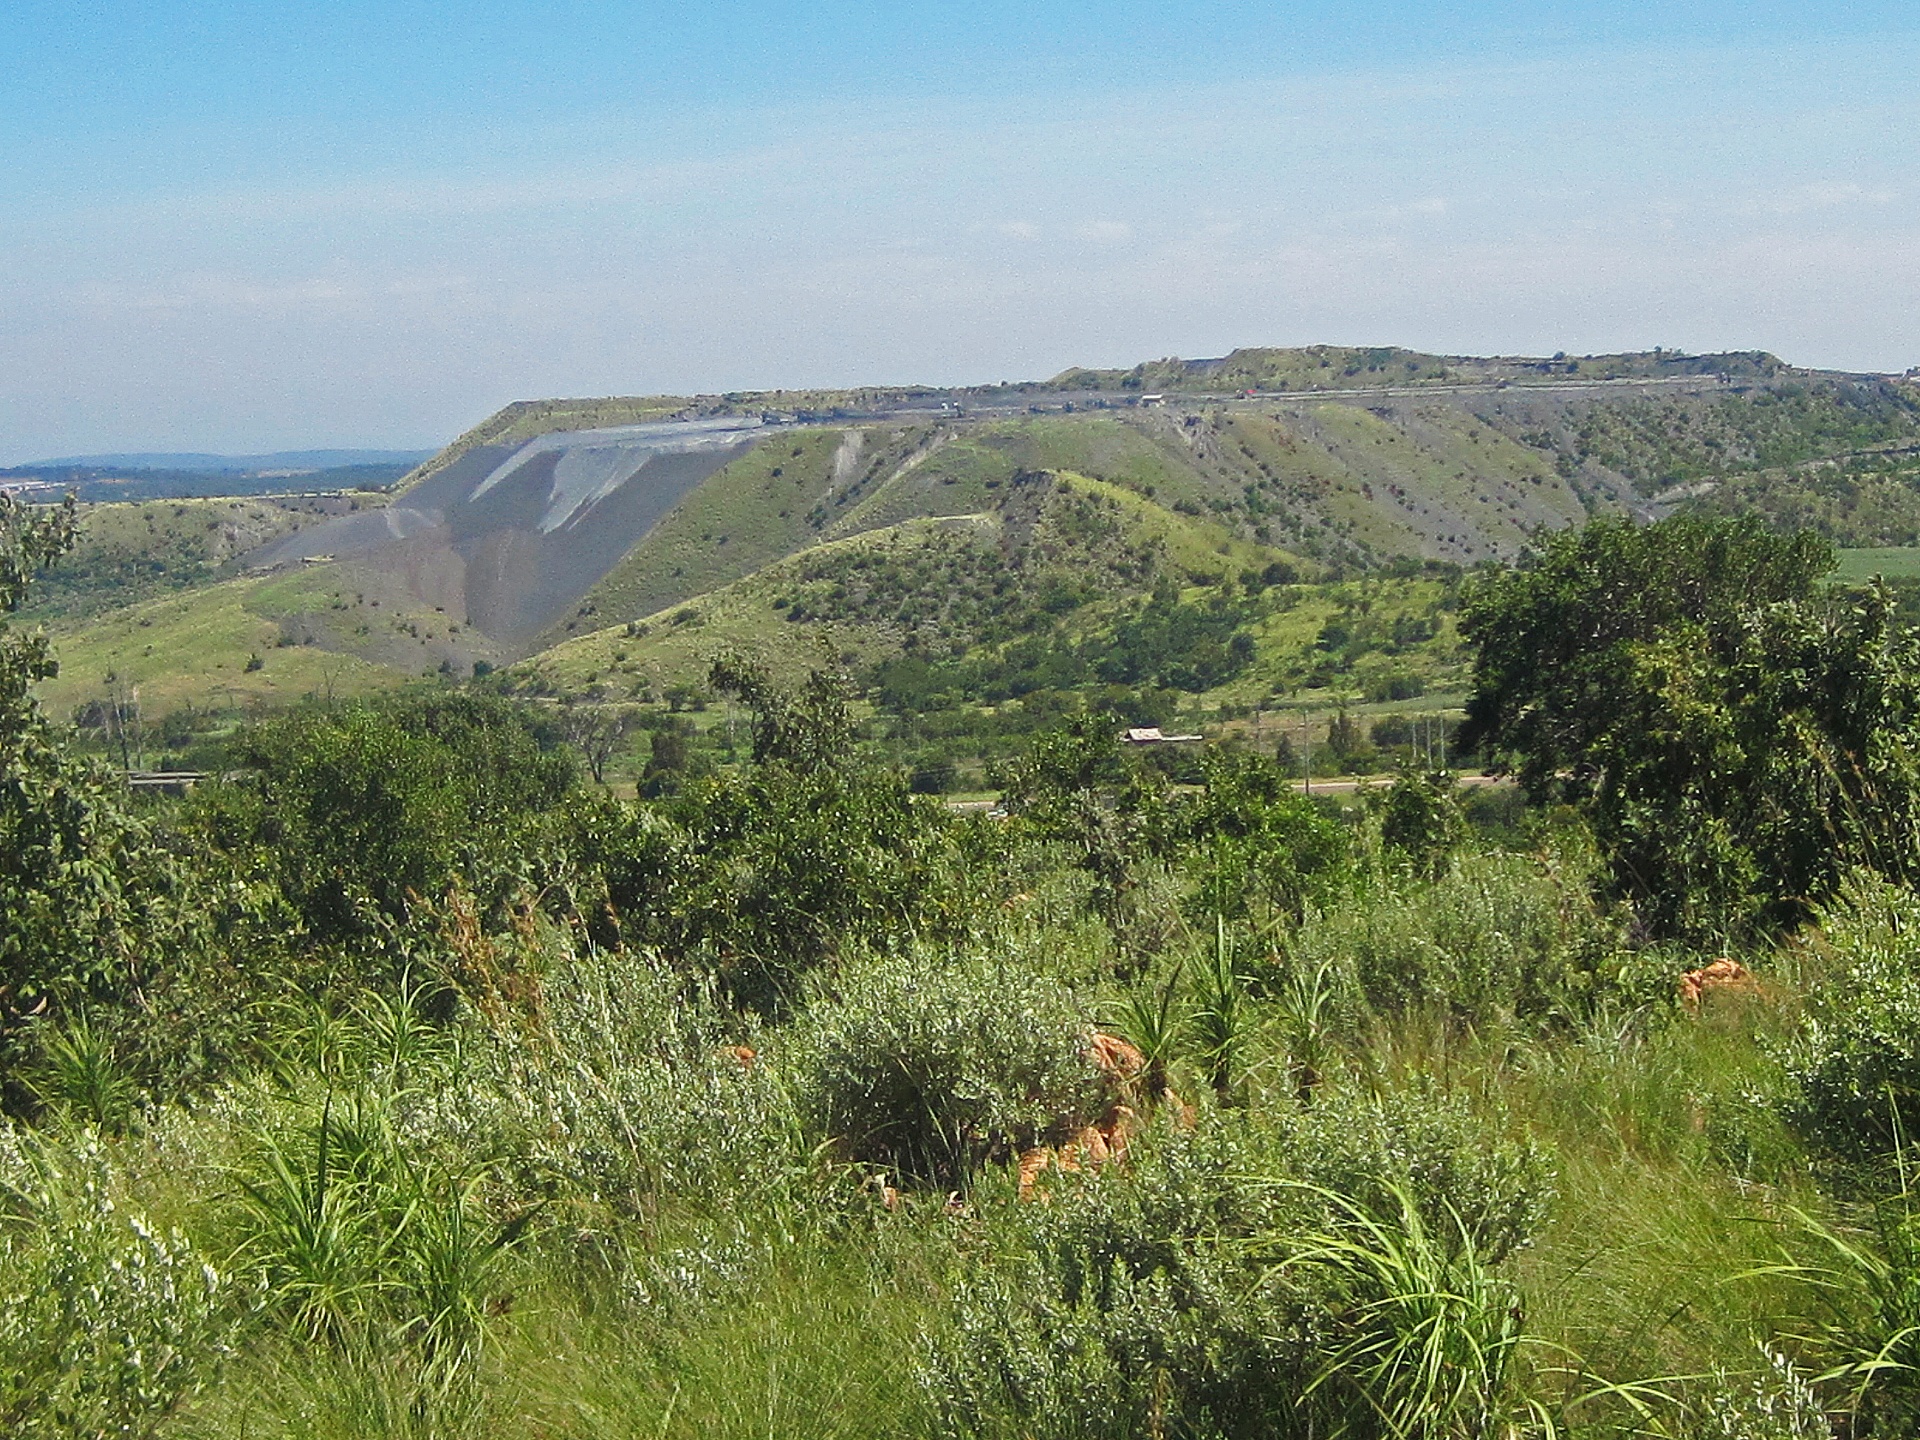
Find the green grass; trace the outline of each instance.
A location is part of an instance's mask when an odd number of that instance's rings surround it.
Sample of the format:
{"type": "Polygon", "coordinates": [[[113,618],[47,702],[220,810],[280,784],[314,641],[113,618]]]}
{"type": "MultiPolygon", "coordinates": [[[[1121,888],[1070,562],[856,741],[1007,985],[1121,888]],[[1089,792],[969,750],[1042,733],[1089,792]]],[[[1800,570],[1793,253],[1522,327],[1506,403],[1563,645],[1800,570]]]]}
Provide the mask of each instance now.
{"type": "Polygon", "coordinates": [[[844,431],[804,430],[772,438],[709,478],[675,508],[584,597],[574,616],[549,631],[549,643],[616,621],[641,618],[666,607],[718,589],[762,569],[813,543],[817,533],[807,517],[834,483],[836,457],[846,442],[844,431]]]}
{"type": "Polygon", "coordinates": [[[107,675],[124,698],[137,689],[142,711],[150,720],[182,707],[247,711],[289,705],[309,696],[355,696],[407,682],[409,673],[308,645],[281,646],[282,626],[277,618],[258,609],[262,582],[237,579],[172,598],[151,601],[53,632],[60,675],[35,687],[43,704],[61,718],[90,701],[108,698],[107,675]]]}
{"type": "Polygon", "coordinates": [[[85,505],[79,508],[79,537],[73,550],[35,585],[30,618],[79,619],[167,593],[195,588],[234,576],[241,555],[335,514],[386,503],[386,496],[370,494],[338,497],[271,499],[193,499],[85,505]]]}
{"type": "MultiPolygon", "coordinates": [[[[1609,949],[1602,960],[1646,971],[1589,1012],[1516,1021],[1505,1007],[1372,1010],[1355,997],[1374,961],[1413,965],[1449,946],[1501,950],[1512,925],[1589,924],[1562,959],[1604,931],[1571,853],[1472,857],[1435,886],[1379,875],[1285,935],[1235,931],[1180,915],[1176,876],[1147,874],[1136,898],[1153,950],[1129,972],[1058,855],[1034,848],[979,901],[980,944],[1067,985],[1092,1012],[1116,1016],[1125,997],[1171,997],[1148,1025],[1173,1088],[1198,1107],[1085,1193],[1062,1186],[1046,1211],[1015,1200],[1006,1155],[992,1152],[952,1205],[943,1190],[912,1193],[891,1210],[867,1171],[783,1128],[784,1105],[809,1082],[804,1046],[785,1022],[750,1032],[765,1114],[724,1083],[702,1085],[711,1051],[744,1032],[702,1030],[659,960],[593,948],[563,925],[524,938],[543,981],[523,1015],[465,1010],[449,1032],[390,995],[287,1021],[273,1062],[185,1105],[162,1105],[99,1147],[115,1208],[184,1234],[226,1277],[235,1352],[157,1433],[201,1440],[626,1440],[630,1437],[938,1437],[956,1440],[916,1381],[963,1285],[1022,1256],[1020,1237],[1058,1213],[1091,1227],[1049,1231],[1064,1243],[1123,1243],[1133,1185],[1147,1225],[1196,1227],[1202,1250],[1236,1214],[1171,1215],[1197,1172],[1155,1168],[1152,1145],[1183,1137],[1281,1135],[1326,1116],[1328,1147],[1361,1141],[1375,1100],[1416,1121],[1451,1115],[1468,1142],[1449,1164],[1537,1147],[1553,1175],[1537,1237],[1511,1257],[1460,1240],[1445,1208],[1333,1201],[1334,1223],[1259,1228],[1247,1245],[1345,1298],[1341,1329],[1313,1364],[1326,1406],[1358,1391],[1451,1439],[1534,1404],[1581,1440],[1681,1433],[1685,1411],[1758,1367],[1757,1340],[1783,1347],[1820,1312],[1815,1287],[1779,1262],[1810,1251],[1794,1212],[1844,1219],[1767,1103],[1782,1083],[1775,1053],[1797,1018],[1794,958],[1746,953],[1770,977],[1756,995],[1712,1000],[1696,1016],[1663,1001],[1688,956],[1609,949]],[[655,1190],[617,1166],[620,1147],[661,1143],[645,1130],[675,1106],[692,1127],[655,1190]],[[696,1183],[705,1147],[742,1144],[763,1163],[740,1177],[696,1183]],[[1249,983],[1314,958],[1324,963],[1306,1004],[1285,983],[1249,983]],[[464,1346],[439,1347],[422,1316],[458,1314],[464,1346]],[[602,1097],[629,1082],[639,1087],[609,1129],[602,1097]],[[1319,1082],[1302,1113],[1295,1067],[1308,1054],[1319,1082]],[[1224,1046],[1231,1049],[1226,1110],[1210,1099],[1224,1046]],[[624,967],[665,987],[643,994],[610,982],[624,967]],[[1607,1385],[1632,1381],[1650,1431],[1607,1385]],[[610,1155],[626,1186],[585,1184],[610,1155]],[[564,1102],[565,1125],[532,1102],[540,1094],[564,1102]],[[526,1216],[509,1246],[486,1242],[526,1216]],[[325,1296],[324,1324],[299,1301],[325,1296]],[[1371,916],[1375,950],[1353,940],[1371,916]]],[[[1321,1154],[1264,1149],[1232,1151],[1269,1190],[1295,1186],[1321,1154]]],[[[1468,1206],[1478,1193],[1467,1172],[1417,1170],[1413,1181],[1468,1206]]],[[[1515,996],[1565,975],[1521,957],[1506,962],[1515,996]]],[[[51,1143],[93,1154],[80,1131],[53,1129],[51,1143]]]]}
{"type": "Polygon", "coordinates": [[[992,525],[984,516],[976,521],[921,520],[822,544],[706,594],[646,616],[635,626],[613,625],[548,649],[516,667],[566,694],[599,687],[619,693],[645,684],[657,695],[672,684],[702,682],[716,654],[736,649],[772,666],[783,677],[799,676],[825,654],[852,658],[854,664],[869,663],[898,651],[898,638],[880,627],[824,621],[792,622],[773,603],[794,585],[803,567],[842,556],[896,551],[903,560],[956,524],[992,525]]]}
{"type": "Polygon", "coordinates": [[[1920,546],[1843,549],[1839,551],[1835,578],[1844,583],[1861,584],[1876,576],[1892,579],[1920,578],[1920,546]]]}

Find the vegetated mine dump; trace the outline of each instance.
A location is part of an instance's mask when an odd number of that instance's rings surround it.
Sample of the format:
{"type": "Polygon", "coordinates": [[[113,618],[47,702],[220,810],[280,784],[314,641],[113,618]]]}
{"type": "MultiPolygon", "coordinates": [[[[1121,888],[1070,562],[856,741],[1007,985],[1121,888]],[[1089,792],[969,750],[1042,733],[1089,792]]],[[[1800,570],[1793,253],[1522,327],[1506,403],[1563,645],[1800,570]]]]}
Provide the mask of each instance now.
{"type": "MultiPolygon", "coordinates": [[[[1029,617],[1078,646],[1155,582],[1123,578],[1057,504],[1036,533],[1033,477],[1108,506],[1108,519],[1164,555],[1147,568],[1183,585],[1218,582],[1224,569],[1328,581],[1419,564],[1462,567],[1515,558],[1541,534],[1605,513],[1647,518],[1686,508],[1811,514],[1848,545],[1900,544],[1920,523],[1898,452],[1916,441],[1911,387],[1886,378],[1797,370],[1766,354],[1651,354],[1529,360],[1438,357],[1397,350],[1313,347],[1065,374],[1025,385],[516,402],[460,437],[389,492],[292,505],[252,550],[211,564],[171,510],[101,507],[81,538],[80,567],[134,577],[123,613],[83,616],[50,585],[45,615],[68,628],[71,666],[41,692],[66,714],[138,688],[147,714],[362,692],[434,675],[532,663],[544,685],[655,691],[692,682],[715,643],[750,635],[792,664],[806,640],[853,650],[874,665],[916,646],[966,646],[1017,621],[1004,607],[990,625],[929,623],[918,600],[878,609],[872,567],[898,564],[873,548],[894,545],[995,594],[1049,592],[1058,608],[1029,617]],[[94,529],[138,540],[143,521],[153,528],[153,565],[95,553],[94,529]],[[1084,560],[1103,576],[1103,598],[1067,573],[1084,560]],[[837,569],[863,576],[857,589],[817,578],[837,569]]],[[[1458,662],[1352,669],[1372,627],[1327,619],[1336,668],[1292,659],[1240,673],[1229,703],[1257,703],[1295,675],[1371,693],[1447,684],[1458,662]]],[[[1249,626],[1258,649],[1316,643],[1275,620],[1249,626]]]]}
{"type": "Polygon", "coordinates": [[[329,560],[342,567],[342,582],[444,610],[509,658],[592,625],[639,618],[813,543],[921,516],[990,510],[989,486],[1026,469],[1069,469],[1223,521],[1244,535],[1334,562],[1361,566],[1407,555],[1458,563],[1512,557],[1533,533],[1595,513],[1656,514],[1677,475],[1664,468],[1675,436],[1692,432],[1724,469],[1741,473],[1767,457],[1747,411],[1824,401],[1840,411],[1870,411],[1875,382],[1795,372],[1766,356],[1621,356],[1572,361],[1492,361],[1322,347],[1304,351],[1243,351],[1219,361],[1161,362],[1129,372],[1068,371],[1050,383],[1007,387],[524,403],[508,407],[425,466],[385,511],[318,526],[247,557],[257,568],[329,560]],[[698,510],[704,488],[716,512],[668,546],[642,547],[668,517],[698,510]],[[751,450],[787,443],[790,463],[748,480],[751,450]]]}

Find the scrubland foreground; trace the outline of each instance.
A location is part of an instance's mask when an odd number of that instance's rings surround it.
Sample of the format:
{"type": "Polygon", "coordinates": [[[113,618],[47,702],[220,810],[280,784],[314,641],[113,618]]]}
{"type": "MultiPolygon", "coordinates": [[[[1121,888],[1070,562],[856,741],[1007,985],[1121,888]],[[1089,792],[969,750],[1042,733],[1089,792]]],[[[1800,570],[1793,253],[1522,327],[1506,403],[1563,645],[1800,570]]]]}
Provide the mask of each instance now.
{"type": "MultiPolygon", "coordinates": [[[[1920,898],[1913,895],[1916,651],[1881,592],[1827,590],[1822,546],[1740,524],[1601,524],[1548,541],[1532,567],[1480,581],[1462,624],[1478,648],[1469,738],[1524,778],[1529,809],[1471,823],[1447,776],[1413,773],[1353,812],[1302,797],[1269,756],[1211,748],[1199,787],[1176,791],[1118,747],[1107,716],[1077,715],[1004,770],[1005,819],[958,815],[859,757],[835,675],[788,689],[725,656],[711,678],[753,714],[753,762],[649,803],[605,799],[523,709],[479,694],[299,711],[238,736],[227,777],[179,800],[139,804],[72,755],[26,694],[52,661],[33,635],[0,634],[0,957],[0,1431],[17,1436],[344,1437],[860,1436],[1477,1437],[1644,1434],[1746,1440],[1914,1435],[1920,1411],[1920,1210],[1909,1185],[1920,1073],[1920,898]]],[[[67,516],[0,509],[0,601],[8,612],[68,541],[67,516]]]]}

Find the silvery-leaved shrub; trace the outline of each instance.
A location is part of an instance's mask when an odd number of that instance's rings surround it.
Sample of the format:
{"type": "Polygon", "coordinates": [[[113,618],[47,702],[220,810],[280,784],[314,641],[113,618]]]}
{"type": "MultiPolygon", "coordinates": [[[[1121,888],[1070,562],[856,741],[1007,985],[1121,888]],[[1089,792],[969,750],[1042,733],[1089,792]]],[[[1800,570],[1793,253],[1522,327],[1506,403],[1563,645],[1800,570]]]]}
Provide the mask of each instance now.
{"type": "Polygon", "coordinates": [[[1809,1379],[1784,1354],[1762,1348],[1763,1369],[1756,1374],[1741,1376],[1716,1371],[1710,1393],[1698,1407],[1687,1440],[1828,1440],[1836,1433],[1809,1379]]]}
{"type": "MultiPolygon", "coordinates": [[[[1378,1014],[1392,1014],[1438,1006],[1480,1022],[1496,1014],[1535,1019],[1578,1013],[1617,986],[1624,959],[1619,924],[1595,905],[1580,873],[1552,873],[1531,857],[1490,853],[1462,857],[1436,881],[1380,888],[1366,898],[1313,917],[1297,936],[1296,961],[1310,967],[1324,960],[1340,964],[1378,1014]]],[[[1586,858],[1576,853],[1556,861],[1575,872],[1586,858]]]]}
{"type": "Polygon", "coordinates": [[[1491,1134],[1460,1098],[1426,1083],[1409,1090],[1375,1098],[1336,1091],[1278,1124],[1274,1162],[1286,1173],[1320,1188],[1352,1198],[1383,1220],[1393,1217],[1402,1193],[1412,1201],[1430,1232],[1443,1237],[1462,1236],[1482,1257],[1495,1264],[1529,1243],[1542,1226],[1555,1193],[1551,1157],[1536,1142],[1511,1140],[1491,1134]]]}
{"type": "Polygon", "coordinates": [[[77,1440],[150,1436],[204,1385],[228,1351],[236,1314],[215,1271],[182,1236],[156,1234],[140,1218],[121,1214],[109,1194],[107,1163],[97,1140],[85,1135],[66,1144],[9,1128],[0,1131],[0,1394],[0,1433],[23,1440],[77,1440]]]}
{"type": "Polygon", "coordinates": [[[769,1067],[732,1027],[737,1021],[665,963],[643,951],[594,949],[578,955],[559,950],[543,980],[542,1011],[535,1032],[498,1035],[470,1048],[463,1083],[409,1098],[409,1128],[478,1153],[506,1156],[526,1197],[585,1201],[627,1213],[673,1200],[698,1205],[777,1186],[805,1163],[786,1095],[769,1067]]]}
{"type": "Polygon", "coordinates": [[[1855,878],[1821,917],[1821,940],[1831,956],[1831,968],[1808,990],[1805,1020],[1784,1056],[1789,1090],[1782,1107],[1786,1119],[1821,1157],[1847,1167],[1872,1167],[1920,1135],[1920,895],[1870,878],[1855,878]]]}
{"type": "Polygon", "coordinates": [[[868,957],[842,965],[794,1023],[783,1054],[810,1139],[837,1144],[846,1158],[881,1167],[908,1181],[951,1187],[960,1183],[969,1165],[997,1146],[1017,1148],[1090,1123],[1102,1106],[1101,1077],[1088,1059],[1091,1017],[1069,989],[1025,957],[920,950],[909,954],[868,957]]]}
{"type": "Polygon", "coordinates": [[[1384,1434],[1380,1406],[1411,1416],[1433,1401],[1434,1437],[1505,1432],[1474,1427],[1523,1406],[1515,1364],[1525,1316],[1499,1260],[1532,1238],[1551,1191],[1545,1155],[1489,1134],[1465,1111],[1419,1094],[1397,1102],[1332,1092],[1301,1113],[1202,1109],[1190,1130],[1166,1109],[1134,1139],[1124,1165],[1050,1177],[1044,1202],[1006,1205],[993,1212],[988,1239],[956,1288],[949,1321],[929,1337],[920,1376],[929,1398],[957,1434],[1064,1439],[1092,1434],[1245,1437],[1384,1434]],[[1397,1363],[1431,1338],[1446,1361],[1431,1397],[1408,1387],[1416,1367],[1397,1363]],[[1477,1357],[1481,1369],[1468,1374],[1459,1362],[1477,1357]]]}
{"type": "Polygon", "coordinates": [[[1280,1433],[1306,1375],[1294,1330],[1305,1299],[1292,1284],[1262,1285],[1246,1248],[1255,1238],[1285,1225],[1301,1208],[1298,1195],[1256,1180],[1265,1163],[1266,1141],[1244,1112],[1226,1112],[1188,1133],[1164,1118],[1134,1140],[1127,1167],[1051,1177],[1045,1201],[1006,1205],[991,1215],[990,1237],[954,1290],[945,1323],[929,1336],[919,1379],[952,1434],[1061,1440],[1090,1435],[1250,1436],[1280,1433]]]}

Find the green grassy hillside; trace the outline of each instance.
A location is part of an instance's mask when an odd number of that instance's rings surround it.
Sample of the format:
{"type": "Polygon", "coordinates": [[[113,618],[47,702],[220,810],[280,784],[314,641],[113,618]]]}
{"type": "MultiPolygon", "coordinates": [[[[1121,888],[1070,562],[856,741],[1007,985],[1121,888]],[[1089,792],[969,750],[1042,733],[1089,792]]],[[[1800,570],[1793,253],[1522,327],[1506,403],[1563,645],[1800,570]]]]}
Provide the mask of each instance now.
{"type": "Polygon", "coordinates": [[[836,429],[790,431],[766,442],[708,479],[664,519],[590,591],[572,616],[548,635],[556,641],[605,623],[606,617],[635,618],[735,581],[811,544],[825,527],[823,509],[881,467],[900,464],[916,443],[910,433],[836,429]]]}
{"type": "Polygon", "coordinates": [[[1909,442],[1865,448],[1861,451],[1697,485],[1680,501],[1681,507],[1706,515],[1760,514],[1779,529],[1814,529],[1844,548],[1909,546],[1920,543],[1920,445],[1909,442]]]}
{"type": "Polygon", "coordinates": [[[386,503],[380,494],[270,498],[189,499],[81,505],[79,539],[73,551],[36,586],[28,616],[51,619],[89,616],[171,591],[187,590],[233,577],[247,552],[331,516],[386,503]]]}
{"type": "Polygon", "coordinates": [[[257,581],[235,579],[186,594],[148,601],[54,632],[60,674],[37,687],[42,702],[56,718],[70,718],[95,701],[137,697],[142,712],[152,719],[183,709],[245,713],[292,704],[308,697],[343,697],[395,686],[407,680],[407,672],[354,655],[307,645],[282,643],[287,636],[279,605],[296,602],[257,581]]]}
{"type": "Polygon", "coordinates": [[[1454,621],[1460,578],[1457,568],[1406,566],[1401,573],[1328,583],[1301,557],[1241,537],[1214,520],[1188,516],[1111,482],[1063,472],[1024,471],[990,494],[990,508],[968,516],[914,519],[828,541],[701,597],[558,645],[502,676],[507,687],[576,703],[681,705],[702,692],[713,660],[732,652],[750,657],[789,681],[825,662],[853,671],[877,716],[878,733],[902,760],[978,768],[1028,732],[1077,704],[1112,705],[1149,722],[1233,723],[1264,747],[1289,734],[1316,744],[1329,716],[1351,710],[1362,727],[1400,712],[1445,713],[1457,705],[1467,663],[1454,621]]]}
{"type": "Polygon", "coordinates": [[[424,676],[468,674],[474,660],[494,654],[484,638],[444,612],[413,600],[406,587],[351,565],[321,565],[273,575],[242,577],[95,615],[57,619],[50,627],[61,674],[37,686],[37,694],[54,715],[65,718],[116,691],[129,695],[136,686],[143,712],[154,719],[178,710],[254,713],[316,697],[340,697],[402,686],[424,676]]]}
{"type": "MultiPolygon", "coordinates": [[[[685,620],[670,646],[658,616],[688,611],[739,641],[760,625],[776,652],[811,627],[851,627],[857,654],[905,653],[905,635],[963,650],[1003,644],[963,619],[974,586],[1094,593],[1110,608],[1142,603],[1153,583],[1119,575],[1082,542],[1054,535],[1055,511],[1030,513],[1031,478],[1099,502],[1130,543],[1155,548],[1155,573],[1182,590],[1285,559],[1299,577],[1327,581],[1516,558],[1534,535],[1600,513],[1759,512],[1784,527],[1812,525],[1846,546],[1902,546],[1920,540],[1920,389],[1899,382],[1792,370],[1766,355],[1468,359],[1314,346],[1060,376],[1051,382],[959,390],[894,389],[530,402],[507,406],[418,472],[436,475],[468,451],[558,431],[686,417],[765,414],[785,423],[694,487],[541,636],[507,642],[477,631],[464,613],[464,561],[444,545],[406,543],[227,590],[241,552],[316,518],[305,501],[195,501],[95,508],[81,551],[52,578],[38,607],[89,675],[162,662],[175,668],[160,692],[188,697],[237,673],[260,648],[326,651],[402,679],[512,661],[556,647],[555,676],[611,673],[615,648],[645,626],[664,675],[697,670],[685,620]],[[914,553],[880,588],[908,612],[939,609],[938,623],[851,613],[834,571],[872,535],[914,553]],[[181,643],[155,644],[156,613],[89,618],[172,590],[203,594],[208,617],[168,611],[181,643]],[[937,602],[895,596],[914,577],[942,591],[937,602]],[[772,601],[799,584],[777,621],[772,601]]],[[[1271,617],[1246,621],[1262,659],[1220,692],[1233,705],[1302,684],[1326,670],[1292,639],[1267,641],[1271,617]]],[[[1033,624],[1082,642],[1116,615],[1083,598],[1033,624]]],[[[1339,683],[1362,695],[1396,688],[1395,666],[1372,651],[1371,670],[1340,669],[1339,683]]],[[[48,690],[71,702],[66,680],[48,690]]]]}
{"type": "MultiPolygon", "coordinates": [[[[1526,370],[1530,362],[1483,362],[1480,378],[1532,375],[1535,385],[1472,391],[1246,401],[1166,399],[1162,404],[1095,409],[1037,402],[1015,414],[954,415],[912,423],[857,421],[774,439],[706,483],[602,581],[551,640],[684,601],[807,545],[927,517],[965,515],[992,508],[996,492],[1025,471],[1058,470],[1100,479],[1191,517],[1206,517],[1251,542],[1282,546],[1340,568],[1372,568],[1405,556],[1467,564],[1519,555],[1533,533],[1611,511],[1654,512],[1674,486],[1714,473],[1759,509],[1770,503],[1782,465],[1850,460],[1920,436],[1920,407],[1909,387],[1833,376],[1788,375],[1770,358],[1662,356],[1586,361],[1614,388],[1526,370]]],[[[1339,377],[1364,352],[1262,352],[1263,374],[1313,370],[1324,357],[1339,377]]],[[[1245,356],[1217,374],[1252,375],[1245,356]]],[[[878,391],[840,398],[877,404],[878,391]]]]}

